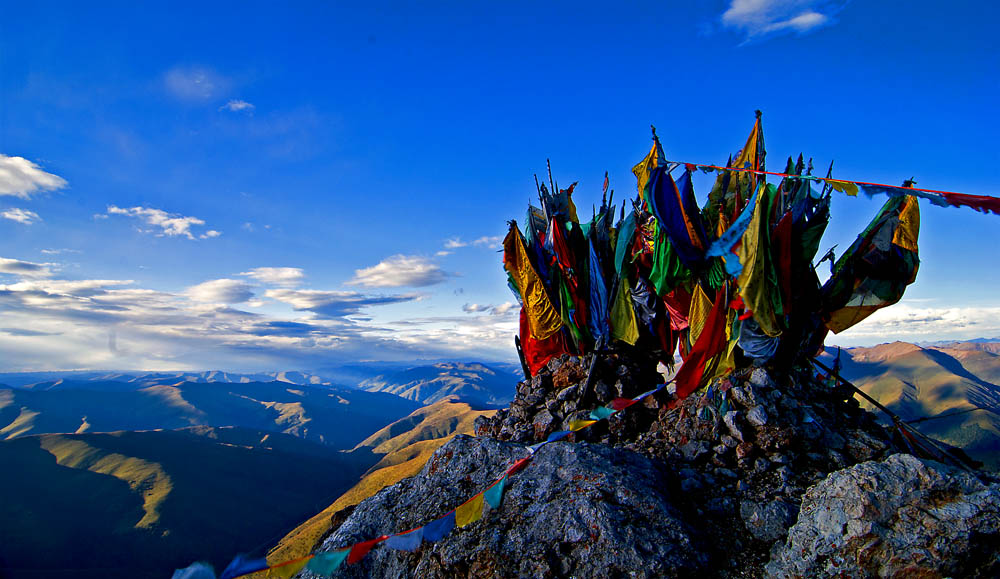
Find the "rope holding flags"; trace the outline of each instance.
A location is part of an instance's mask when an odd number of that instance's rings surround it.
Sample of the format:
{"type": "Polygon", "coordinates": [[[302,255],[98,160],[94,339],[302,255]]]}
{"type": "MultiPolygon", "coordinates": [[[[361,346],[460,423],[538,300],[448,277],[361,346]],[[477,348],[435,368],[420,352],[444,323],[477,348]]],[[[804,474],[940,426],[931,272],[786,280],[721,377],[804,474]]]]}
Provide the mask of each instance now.
{"type": "MultiPolygon", "coordinates": [[[[219,577],[219,579],[234,579],[265,570],[268,577],[288,578],[303,570],[328,578],[345,563],[349,565],[359,562],[378,544],[383,543],[389,548],[411,552],[419,549],[423,541],[434,542],[441,540],[455,528],[469,525],[481,519],[487,509],[494,510],[500,508],[504,491],[510,477],[526,467],[541,447],[564,439],[571,434],[605,421],[667,387],[667,382],[632,399],[615,398],[608,405],[594,409],[588,419],[571,421],[568,430],[554,432],[544,441],[528,447],[529,455],[510,464],[502,475],[485,489],[444,515],[422,526],[390,535],[384,535],[338,549],[310,554],[304,557],[278,563],[268,566],[264,559],[251,559],[242,554],[236,556],[219,577]]],[[[214,579],[215,575],[208,570],[203,563],[196,563],[186,568],[176,570],[171,579],[192,577],[191,572],[199,571],[198,579],[214,579]]]]}

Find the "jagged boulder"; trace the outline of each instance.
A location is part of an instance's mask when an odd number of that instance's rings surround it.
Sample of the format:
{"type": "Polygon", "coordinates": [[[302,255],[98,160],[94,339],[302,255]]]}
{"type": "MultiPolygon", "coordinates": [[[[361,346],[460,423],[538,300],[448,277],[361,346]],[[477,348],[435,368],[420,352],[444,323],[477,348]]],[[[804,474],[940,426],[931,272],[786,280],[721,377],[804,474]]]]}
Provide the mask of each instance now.
{"type": "MultiPolygon", "coordinates": [[[[454,530],[438,543],[425,542],[414,554],[377,546],[361,563],[343,568],[338,577],[652,577],[691,576],[709,564],[690,526],[682,521],[667,492],[673,485],[662,464],[634,452],[595,444],[558,442],[541,447],[527,468],[511,477],[500,509],[486,513],[482,520],[454,530]]],[[[350,517],[324,543],[320,550],[330,550],[424,524],[450,510],[495,480],[509,464],[529,453],[524,446],[490,439],[458,436],[437,451],[418,476],[397,483],[359,504],[350,517]]]]}
{"type": "Polygon", "coordinates": [[[776,546],[766,567],[768,575],[778,577],[1000,577],[1000,484],[985,483],[973,474],[903,454],[896,454],[881,462],[866,462],[833,473],[807,490],[803,497],[797,523],[789,530],[787,541],[776,546]]]}

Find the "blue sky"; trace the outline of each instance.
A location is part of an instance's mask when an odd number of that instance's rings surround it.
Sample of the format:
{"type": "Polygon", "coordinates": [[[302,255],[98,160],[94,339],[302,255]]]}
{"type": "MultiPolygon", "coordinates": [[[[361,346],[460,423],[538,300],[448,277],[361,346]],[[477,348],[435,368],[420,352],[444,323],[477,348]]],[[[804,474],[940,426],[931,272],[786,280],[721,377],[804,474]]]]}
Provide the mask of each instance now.
{"type": "MultiPolygon", "coordinates": [[[[669,159],[718,164],[743,144],[757,108],[763,110],[770,169],[781,170],[786,156],[805,152],[822,169],[834,158],[837,177],[895,184],[913,175],[921,187],[998,196],[1000,157],[997,147],[1000,52],[992,38],[1000,9],[983,2],[820,2],[805,0],[735,0],[625,5],[478,3],[277,6],[273,3],[176,3],[150,4],[8,3],[0,29],[0,366],[5,370],[92,368],[139,369],[312,369],[351,360],[448,357],[512,359],[516,315],[497,252],[507,219],[520,218],[549,157],[559,183],[580,182],[575,196],[581,209],[597,202],[605,169],[620,197],[636,193],[630,169],[649,149],[649,124],[655,124],[669,159]]],[[[921,271],[903,302],[830,341],[842,345],[1000,335],[997,216],[922,204],[921,271]]],[[[845,248],[876,211],[882,200],[838,197],[823,248],[845,248]]]]}

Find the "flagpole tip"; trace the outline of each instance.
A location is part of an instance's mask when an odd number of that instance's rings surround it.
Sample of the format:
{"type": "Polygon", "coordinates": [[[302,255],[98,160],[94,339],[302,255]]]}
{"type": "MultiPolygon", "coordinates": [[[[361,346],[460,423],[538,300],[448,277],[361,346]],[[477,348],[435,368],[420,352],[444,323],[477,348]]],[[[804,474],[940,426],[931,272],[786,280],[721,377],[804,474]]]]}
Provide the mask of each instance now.
{"type": "Polygon", "coordinates": [[[755,116],[758,120],[759,119],[762,117],[762,111],[758,109],[756,110],[755,111],[755,116]]]}

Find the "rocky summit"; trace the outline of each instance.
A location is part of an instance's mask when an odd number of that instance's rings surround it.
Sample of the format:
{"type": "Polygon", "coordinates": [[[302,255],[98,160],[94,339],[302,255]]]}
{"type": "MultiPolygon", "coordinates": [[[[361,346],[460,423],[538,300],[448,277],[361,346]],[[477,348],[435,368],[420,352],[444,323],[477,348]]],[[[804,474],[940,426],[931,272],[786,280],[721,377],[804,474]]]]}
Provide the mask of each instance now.
{"type": "MultiPolygon", "coordinates": [[[[969,576],[992,577],[1000,574],[1000,485],[989,474],[958,469],[900,453],[905,447],[857,405],[850,388],[833,384],[802,368],[783,373],[753,367],[737,371],[678,403],[668,387],[609,418],[538,449],[528,466],[509,478],[502,504],[474,523],[454,530],[438,542],[424,542],[413,553],[378,547],[358,563],[340,571],[349,577],[660,577],[969,576]]],[[[476,422],[476,438],[460,436],[438,450],[419,473],[364,500],[322,544],[323,552],[426,524],[490,485],[515,461],[529,455],[529,447],[617,398],[634,398],[664,379],[622,351],[611,351],[596,359],[564,356],[552,360],[532,378],[521,382],[511,406],[476,422]]]]}

